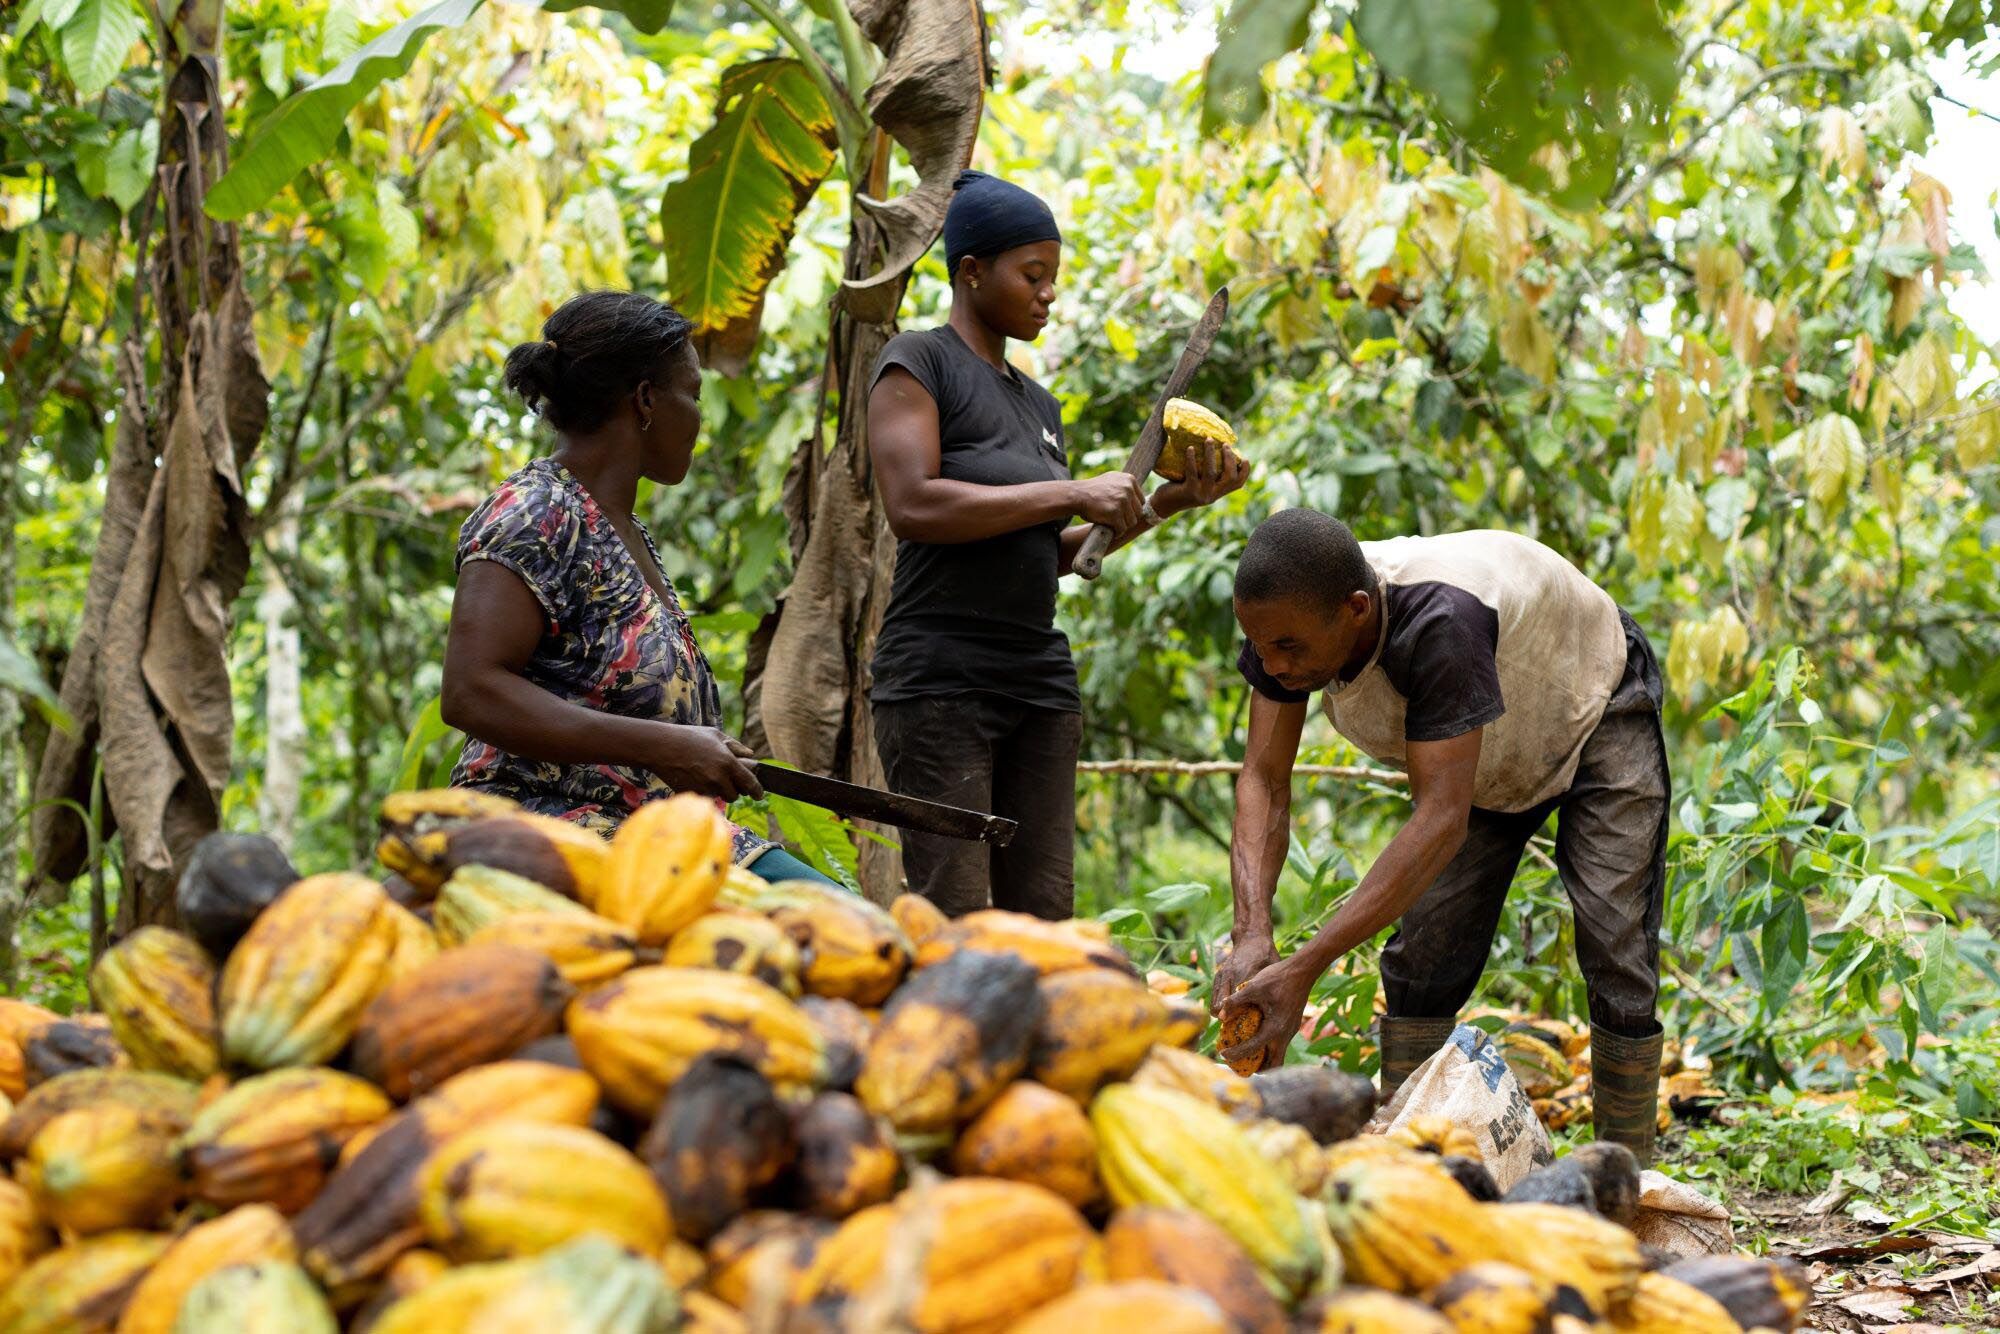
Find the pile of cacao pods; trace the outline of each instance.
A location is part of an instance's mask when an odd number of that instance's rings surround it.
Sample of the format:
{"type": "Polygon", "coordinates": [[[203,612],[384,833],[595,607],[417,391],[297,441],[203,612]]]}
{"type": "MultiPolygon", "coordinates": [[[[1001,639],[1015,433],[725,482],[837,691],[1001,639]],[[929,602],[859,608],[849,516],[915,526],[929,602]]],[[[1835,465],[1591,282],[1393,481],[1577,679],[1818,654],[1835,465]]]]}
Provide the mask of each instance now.
{"type": "Polygon", "coordinates": [[[536,1334],[960,1332],[1613,1331],[1690,1334],[1795,1326],[1806,1297],[1795,1266],[1743,1256],[1678,1262],[1646,1252],[1626,1228],[1637,1205],[1637,1167],[1621,1149],[1583,1148],[1500,1197],[1469,1138],[1446,1121],[1363,1135],[1376,1101],[1366,1079],[1302,1065],[1242,1077],[1192,1050],[1209,1023],[1200,1006],[1140,977],[1100,924],[985,911],[951,921],[910,895],[887,908],[814,882],[765,883],[729,865],[730,833],[711,802],[683,796],[646,806],[610,840],[477,793],[400,793],[383,803],[382,876],[296,873],[272,843],[240,834],[205,840],[179,888],[180,930],[142,927],[103,956],[91,976],[98,1014],[64,1018],[16,1000],[0,1006],[0,1332],[117,1331],[121,1334],[521,1331],[536,1334]]]}

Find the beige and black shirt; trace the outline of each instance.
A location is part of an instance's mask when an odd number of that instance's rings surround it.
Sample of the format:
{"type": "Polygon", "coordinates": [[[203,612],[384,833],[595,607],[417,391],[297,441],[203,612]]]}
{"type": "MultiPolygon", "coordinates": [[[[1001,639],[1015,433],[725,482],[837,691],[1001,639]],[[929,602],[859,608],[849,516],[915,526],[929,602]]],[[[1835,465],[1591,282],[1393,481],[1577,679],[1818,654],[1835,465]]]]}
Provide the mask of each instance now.
{"type": "MultiPolygon", "coordinates": [[[[1625,671],[1628,641],[1614,600],[1553,550],[1529,538],[1504,531],[1482,530],[1432,537],[1408,537],[1360,544],[1380,583],[1384,627],[1370,661],[1351,679],[1337,680],[1322,693],[1325,713],[1338,731],[1378,762],[1403,766],[1408,742],[1444,740],[1484,727],[1473,804],[1500,812],[1525,811],[1560,795],[1570,786],[1582,750],[1625,671]]],[[[1251,686],[1272,699],[1303,703],[1309,693],[1288,690],[1269,676],[1246,639],[1238,665],[1251,686]]]]}

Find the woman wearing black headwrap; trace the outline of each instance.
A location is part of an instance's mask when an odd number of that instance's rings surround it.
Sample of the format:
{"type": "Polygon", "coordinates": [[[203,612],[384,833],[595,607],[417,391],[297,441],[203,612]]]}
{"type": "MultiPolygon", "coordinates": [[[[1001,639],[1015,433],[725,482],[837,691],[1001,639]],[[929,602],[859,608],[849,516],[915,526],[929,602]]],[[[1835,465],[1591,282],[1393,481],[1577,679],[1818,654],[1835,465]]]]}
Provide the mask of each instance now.
{"type": "Polygon", "coordinates": [[[962,173],[943,228],[954,298],[947,324],[894,337],[881,356],[869,402],[869,447],[889,522],[899,541],[894,584],[875,653],[871,696],[877,743],[890,784],[901,793],[1006,815],[1021,826],[1007,849],[907,832],[902,835],[908,884],[952,916],[991,905],[1061,919],[1073,908],[1074,778],[1081,733],[1077,676],[1066,638],[1054,625],[1056,589],[1093,523],[1113,526],[1122,544],[1179,511],[1207,504],[1242,485],[1247,465],[1217,449],[1191,467],[1187,481],[1163,484],[1148,499],[1127,473],[1071,479],[1058,400],[1004,359],[1007,339],[1036,340],[1047,321],[1061,259],[1061,237],[1047,204],[1025,190],[981,173],[962,173]]]}

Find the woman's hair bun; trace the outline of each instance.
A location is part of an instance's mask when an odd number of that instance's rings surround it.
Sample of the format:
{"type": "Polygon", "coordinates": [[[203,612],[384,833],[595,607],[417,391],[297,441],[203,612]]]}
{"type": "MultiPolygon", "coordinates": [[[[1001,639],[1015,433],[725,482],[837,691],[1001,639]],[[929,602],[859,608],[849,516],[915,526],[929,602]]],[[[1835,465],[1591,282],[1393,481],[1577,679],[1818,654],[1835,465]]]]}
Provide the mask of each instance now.
{"type": "Polygon", "coordinates": [[[504,384],[516,393],[533,409],[538,410],[552,395],[559,381],[559,348],[555,342],[543,340],[519,344],[511,349],[505,360],[504,384]]]}

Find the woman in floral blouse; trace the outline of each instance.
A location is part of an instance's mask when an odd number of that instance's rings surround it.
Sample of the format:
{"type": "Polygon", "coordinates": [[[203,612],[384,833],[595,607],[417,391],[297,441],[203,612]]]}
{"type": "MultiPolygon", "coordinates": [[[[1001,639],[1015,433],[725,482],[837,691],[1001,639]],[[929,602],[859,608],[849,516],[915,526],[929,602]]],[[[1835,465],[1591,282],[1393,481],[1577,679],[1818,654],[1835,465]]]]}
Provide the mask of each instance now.
{"type": "MultiPolygon", "coordinates": [[[[452,782],[512,798],[528,809],[609,830],[647,801],[687,789],[725,799],[762,796],[747,747],[724,733],[718,687],[650,536],[633,513],[639,479],[675,486],[686,477],[699,428],[700,369],[686,318],[663,303],[635,293],[594,292],[568,300],[543,326],[544,341],[515,346],[506,360],[505,383],[555,429],[555,450],[510,477],[462,526],[457,555],[459,575],[446,652],[442,706],[445,721],[469,735],[452,782]]],[[[738,828],[735,861],[770,879],[819,876],[778,846],[738,828]]]]}

